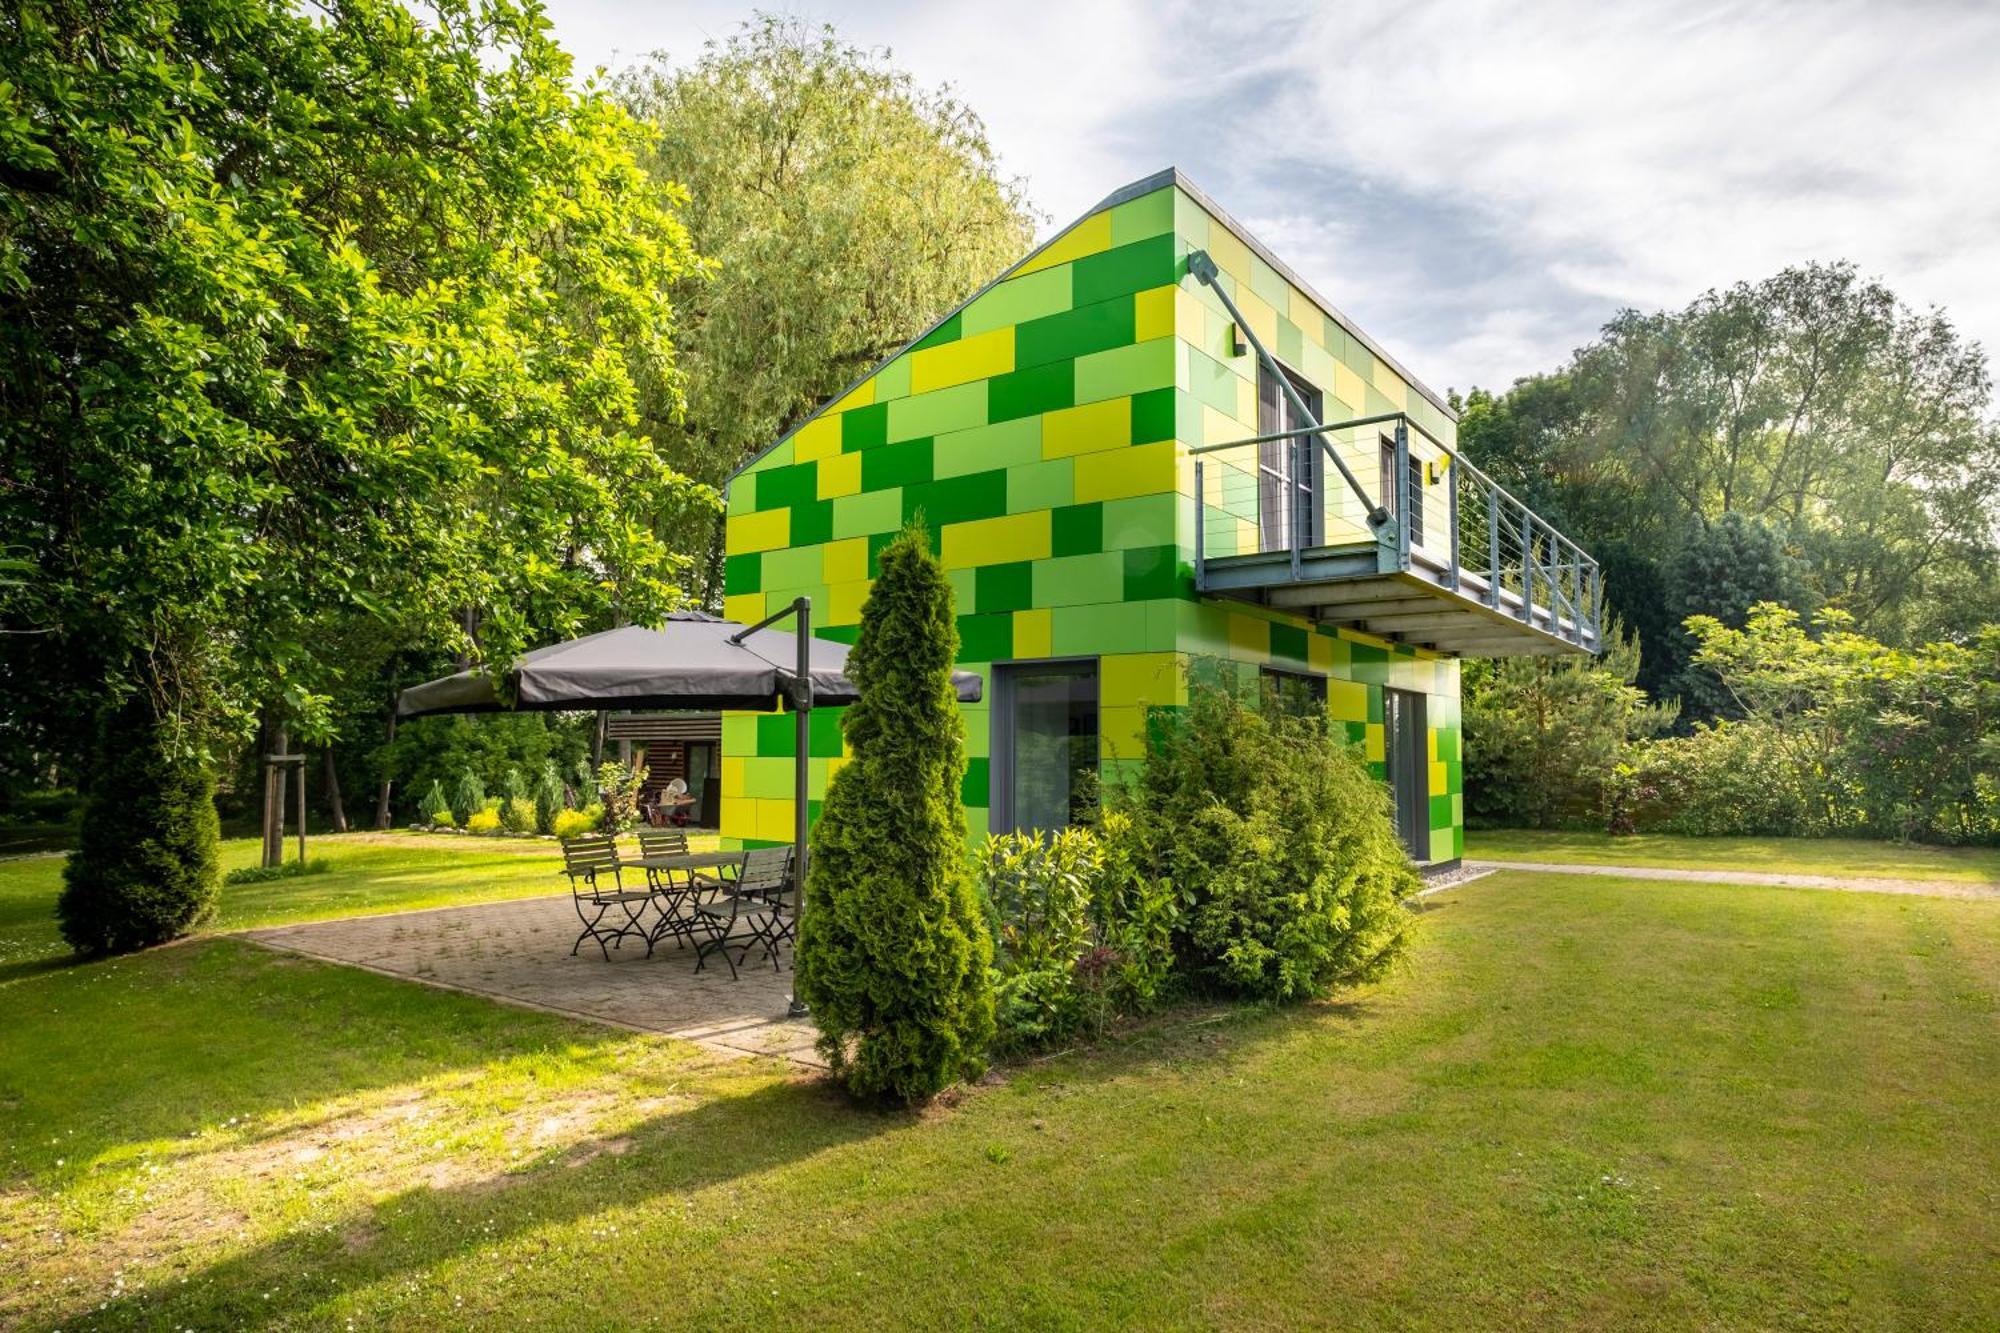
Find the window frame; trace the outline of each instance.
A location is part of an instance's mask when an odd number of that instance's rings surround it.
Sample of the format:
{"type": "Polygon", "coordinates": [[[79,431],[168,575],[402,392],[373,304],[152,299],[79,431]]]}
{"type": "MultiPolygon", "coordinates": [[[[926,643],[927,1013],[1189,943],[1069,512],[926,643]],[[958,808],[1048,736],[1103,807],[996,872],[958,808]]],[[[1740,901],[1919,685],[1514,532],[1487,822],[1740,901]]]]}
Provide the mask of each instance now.
{"type": "Polygon", "coordinates": [[[1097,755],[1093,768],[1100,776],[1103,757],[1102,684],[1101,656],[1086,654],[1003,660],[990,664],[991,697],[989,707],[988,796],[988,830],[990,834],[1022,831],[1015,813],[1013,788],[1016,714],[1014,692],[1016,676],[1025,670],[1054,667],[1087,667],[1092,708],[1096,717],[1097,755]]]}

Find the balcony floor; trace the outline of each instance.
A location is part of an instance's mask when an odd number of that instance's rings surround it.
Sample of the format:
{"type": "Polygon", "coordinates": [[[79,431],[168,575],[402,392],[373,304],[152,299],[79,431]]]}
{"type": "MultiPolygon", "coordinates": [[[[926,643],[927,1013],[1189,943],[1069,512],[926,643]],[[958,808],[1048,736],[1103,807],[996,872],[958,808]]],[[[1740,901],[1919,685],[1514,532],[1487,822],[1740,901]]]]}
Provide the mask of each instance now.
{"type": "Polygon", "coordinates": [[[1486,580],[1478,574],[1461,573],[1458,590],[1449,587],[1449,570],[1414,552],[1409,571],[1382,571],[1379,545],[1370,542],[1305,549],[1295,576],[1287,550],[1206,558],[1202,572],[1203,593],[1284,609],[1323,623],[1359,630],[1378,637],[1468,657],[1555,655],[1597,651],[1595,631],[1553,611],[1537,597],[1530,618],[1522,618],[1519,593],[1503,587],[1492,606],[1486,580]]]}

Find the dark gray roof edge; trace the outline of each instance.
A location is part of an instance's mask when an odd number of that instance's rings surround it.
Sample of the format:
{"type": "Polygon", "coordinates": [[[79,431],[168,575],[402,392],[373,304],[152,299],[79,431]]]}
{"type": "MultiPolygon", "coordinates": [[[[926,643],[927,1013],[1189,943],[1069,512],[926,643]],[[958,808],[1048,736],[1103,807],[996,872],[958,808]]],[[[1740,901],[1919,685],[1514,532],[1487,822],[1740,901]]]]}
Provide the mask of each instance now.
{"type": "Polygon", "coordinates": [[[1065,225],[1052,231],[1049,237],[886,357],[850,382],[786,432],[734,469],[724,481],[725,487],[927,337],[1030,262],[1077,225],[1100,212],[1171,185],[1180,188],[1259,257],[1316,304],[1423,397],[1455,423],[1458,418],[1443,398],[1414,377],[1339,309],[1326,300],[1176,167],[1170,166],[1117,189],[1065,225]]]}

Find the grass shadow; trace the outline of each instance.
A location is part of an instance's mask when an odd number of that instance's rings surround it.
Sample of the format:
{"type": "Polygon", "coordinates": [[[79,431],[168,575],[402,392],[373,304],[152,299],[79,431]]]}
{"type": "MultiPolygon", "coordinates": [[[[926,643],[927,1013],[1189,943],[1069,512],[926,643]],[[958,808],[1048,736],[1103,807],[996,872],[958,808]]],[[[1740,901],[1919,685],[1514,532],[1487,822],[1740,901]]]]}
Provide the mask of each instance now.
{"type": "Polygon", "coordinates": [[[525,1168],[445,1188],[410,1188],[330,1225],[307,1225],[188,1275],[187,1281],[152,1294],[128,1293],[89,1313],[92,1324],[257,1327],[290,1321],[345,1294],[445,1263],[489,1245],[513,1243],[530,1231],[552,1230],[558,1238],[602,1211],[642,1204],[664,1195],[690,1194],[793,1163],[910,1123],[908,1116],[857,1109],[822,1079],[770,1083],[742,1095],[714,1099],[651,1119],[616,1137],[589,1139],[525,1168]]]}

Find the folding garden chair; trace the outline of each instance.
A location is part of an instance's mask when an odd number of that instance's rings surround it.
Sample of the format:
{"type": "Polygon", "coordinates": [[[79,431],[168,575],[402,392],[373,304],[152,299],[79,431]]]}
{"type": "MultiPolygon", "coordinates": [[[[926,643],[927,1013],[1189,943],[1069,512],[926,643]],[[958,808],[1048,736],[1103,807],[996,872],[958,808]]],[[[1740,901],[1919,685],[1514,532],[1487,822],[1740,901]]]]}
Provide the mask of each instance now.
{"type": "Polygon", "coordinates": [[[737,964],[761,943],[775,970],[780,970],[777,953],[778,941],[791,936],[783,903],[792,879],[792,851],[791,847],[756,848],[746,853],[739,876],[726,886],[718,899],[695,906],[706,936],[697,946],[697,972],[701,971],[709,954],[719,952],[736,978],[737,964]],[[742,947],[737,959],[730,959],[729,948],[739,943],[742,947]]]}
{"type": "Polygon", "coordinates": [[[606,961],[610,958],[606,941],[620,945],[627,934],[647,941],[649,957],[653,940],[640,922],[646,905],[653,898],[650,890],[624,890],[615,838],[607,834],[589,834],[563,841],[564,869],[572,885],[573,902],[584,928],[571,949],[574,957],[585,938],[596,940],[606,961]],[[604,917],[614,906],[622,911],[626,923],[613,930],[602,926],[604,917]]]}

